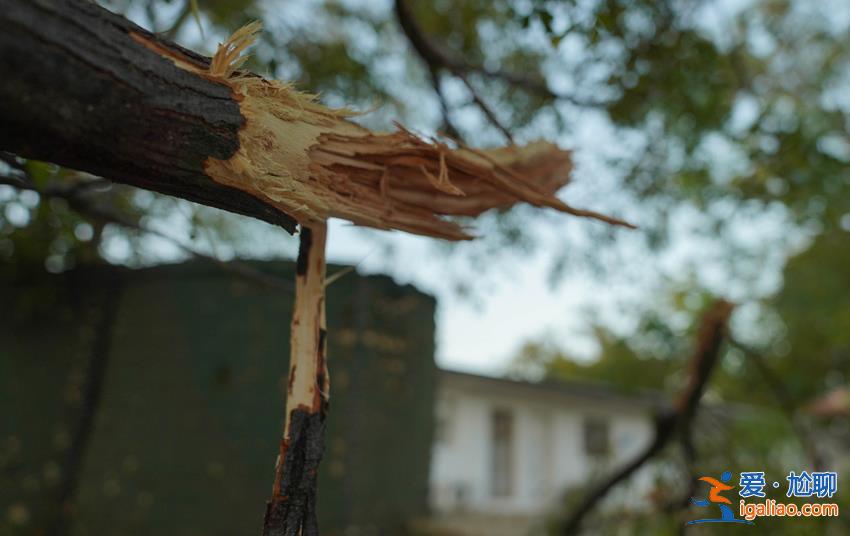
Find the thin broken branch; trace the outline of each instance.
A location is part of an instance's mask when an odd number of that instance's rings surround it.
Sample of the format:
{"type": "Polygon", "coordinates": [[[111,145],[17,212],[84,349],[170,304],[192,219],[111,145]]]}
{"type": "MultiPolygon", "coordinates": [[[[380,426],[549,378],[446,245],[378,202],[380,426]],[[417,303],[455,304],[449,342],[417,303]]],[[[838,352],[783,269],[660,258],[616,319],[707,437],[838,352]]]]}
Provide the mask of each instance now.
{"type": "Polygon", "coordinates": [[[263,536],[318,536],[317,499],[317,475],[324,448],[324,423],[328,411],[330,383],[326,358],[327,338],[325,307],[325,254],[327,226],[322,222],[311,227],[302,227],[296,271],[295,303],[291,328],[290,361],[284,431],[279,450],[271,499],[268,503],[264,521],[263,536]]]}

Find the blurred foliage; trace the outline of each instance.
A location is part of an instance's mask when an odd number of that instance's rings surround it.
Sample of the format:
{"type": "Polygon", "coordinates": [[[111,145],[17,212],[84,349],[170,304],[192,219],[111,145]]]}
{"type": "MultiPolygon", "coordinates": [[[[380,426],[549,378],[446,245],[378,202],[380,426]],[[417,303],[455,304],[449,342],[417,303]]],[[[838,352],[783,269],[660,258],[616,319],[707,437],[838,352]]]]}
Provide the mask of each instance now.
{"type": "Polygon", "coordinates": [[[838,231],[820,236],[807,251],[791,259],[785,270],[785,286],[774,303],[783,325],[784,336],[765,350],[771,357],[773,366],[784,379],[793,397],[797,400],[804,401],[823,394],[831,389],[850,383],[850,308],[847,301],[850,293],[850,233],[838,231]],[[803,366],[806,374],[800,373],[803,366]]]}
{"type": "MultiPolygon", "coordinates": [[[[540,376],[551,379],[567,379],[609,383],[626,392],[642,389],[650,389],[661,390],[676,371],[676,361],[665,358],[643,356],[634,351],[627,341],[614,335],[602,327],[596,327],[595,336],[600,349],[598,358],[588,361],[577,360],[566,355],[559,346],[543,341],[529,341],[519,351],[512,365],[513,372],[520,376],[540,376]]],[[[664,324],[655,326],[666,331],[664,324]]],[[[675,340],[671,338],[664,341],[665,344],[675,340]]]]}
{"type": "MultiPolygon", "coordinates": [[[[833,390],[850,384],[850,277],[850,232],[836,231],[822,235],[807,249],[790,259],[784,271],[785,280],[781,291],[763,304],[758,323],[732,323],[732,337],[736,343],[728,345],[722,363],[711,384],[711,395],[726,401],[765,407],[777,407],[776,394],[747,352],[758,354],[779,381],[798,410],[803,410],[813,400],[833,390]]],[[[591,333],[597,347],[596,357],[589,359],[572,356],[550,338],[529,341],[518,351],[512,364],[512,373],[520,377],[603,381],[628,390],[644,388],[673,392],[681,385],[702,310],[711,298],[710,294],[689,289],[675,289],[655,304],[656,310],[642,317],[640,325],[622,336],[603,326],[596,326],[591,333]]]]}

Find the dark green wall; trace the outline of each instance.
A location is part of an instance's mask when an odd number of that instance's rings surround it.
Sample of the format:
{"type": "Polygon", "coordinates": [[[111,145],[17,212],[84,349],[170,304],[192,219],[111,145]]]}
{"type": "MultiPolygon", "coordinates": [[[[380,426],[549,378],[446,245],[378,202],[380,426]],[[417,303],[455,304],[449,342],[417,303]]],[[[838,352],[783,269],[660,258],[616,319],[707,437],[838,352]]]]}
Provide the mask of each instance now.
{"type": "MultiPolygon", "coordinates": [[[[273,478],[273,468],[282,426],[292,294],[258,285],[209,264],[192,263],[134,271],[105,267],[78,270],[58,276],[34,274],[23,280],[0,283],[0,402],[0,534],[39,534],[55,517],[57,500],[63,489],[75,489],[78,506],[70,535],[108,534],[229,535],[257,534],[273,478]],[[86,435],[85,409],[96,404],[98,370],[102,371],[101,395],[86,435]]],[[[329,359],[332,388],[327,447],[320,477],[320,518],[324,534],[395,534],[408,518],[425,513],[435,377],[434,352],[434,300],[409,286],[400,287],[385,277],[361,277],[352,273],[335,282],[328,290],[329,359]]],[[[257,263],[253,266],[291,280],[291,267],[284,263],[257,263]]]]}

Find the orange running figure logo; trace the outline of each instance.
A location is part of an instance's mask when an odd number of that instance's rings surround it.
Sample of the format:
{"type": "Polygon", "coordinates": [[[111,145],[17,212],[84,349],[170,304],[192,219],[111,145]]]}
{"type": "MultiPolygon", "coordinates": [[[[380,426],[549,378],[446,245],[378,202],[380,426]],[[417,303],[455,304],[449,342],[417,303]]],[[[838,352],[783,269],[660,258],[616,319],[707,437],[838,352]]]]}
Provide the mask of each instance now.
{"type": "Polygon", "coordinates": [[[728,506],[732,504],[731,500],[721,494],[734,488],[726,484],[731,478],[731,471],[726,471],[721,475],[720,480],[711,477],[705,476],[700,477],[699,480],[707,483],[711,486],[709,493],[708,500],[702,499],[691,498],[691,502],[695,505],[701,507],[705,507],[711,504],[716,504],[720,508],[721,514],[720,518],[699,519],[690,521],[685,524],[690,525],[704,523],[737,523],[753,525],[752,521],[735,518],[733,510],[728,506]]]}

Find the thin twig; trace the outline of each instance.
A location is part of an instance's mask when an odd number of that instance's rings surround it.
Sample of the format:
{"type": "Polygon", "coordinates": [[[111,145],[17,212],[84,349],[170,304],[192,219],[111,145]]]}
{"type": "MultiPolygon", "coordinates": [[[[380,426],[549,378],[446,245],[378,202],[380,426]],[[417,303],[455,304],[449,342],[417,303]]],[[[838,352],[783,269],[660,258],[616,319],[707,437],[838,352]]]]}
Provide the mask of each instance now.
{"type": "MultiPolygon", "coordinates": [[[[173,40],[185,22],[188,17],[193,11],[193,0],[186,0],[184,6],[179,13],[171,27],[167,30],[163,34],[166,39],[173,40]]],[[[198,25],[203,37],[203,29],[199,23],[198,25]]]]}
{"type": "Polygon", "coordinates": [[[326,288],[344,276],[352,272],[356,269],[356,266],[348,266],[340,269],[326,278],[325,283],[326,288]]]}
{"type": "Polygon", "coordinates": [[[20,190],[33,191],[37,191],[34,185],[33,185],[23,178],[10,175],[4,175],[0,177],[0,185],[6,185],[20,190]]]}
{"type": "Polygon", "coordinates": [[[0,184],[8,185],[21,190],[33,191],[45,198],[56,198],[65,200],[71,208],[77,212],[101,221],[118,225],[142,233],[159,237],[172,243],[185,253],[195,258],[213,263],[223,269],[246,279],[270,288],[290,293],[294,291],[292,283],[253,268],[237,261],[224,261],[215,256],[203,253],[184,243],[178,239],[165,233],[147,226],[138,221],[95,202],[86,196],[91,190],[109,182],[104,179],[78,181],[66,186],[55,186],[40,189],[24,179],[7,175],[0,175],[0,184]]]}
{"type": "Polygon", "coordinates": [[[451,120],[447,99],[443,91],[439,74],[437,68],[428,64],[429,76],[430,80],[439,101],[444,125],[443,129],[447,135],[454,139],[460,139],[461,137],[458,130],[451,120]]]}
{"type": "Polygon", "coordinates": [[[502,81],[510,85],[541,96],[545,98],[564,100],[579,106],[602,106],[605,102],[591,101],[583,101],[572,96],[558,93],[551,90],[544,81],[535,80],[521,74],[500,70],[490,69],[482,65],[469,62],[454,56],[429,38],[416,20],[408,4],[408,0],[395,0],[395,13],[401,27],[414,49],[424,62],[430,66],[444,68],[456,76],[461,77],[469,73],[477,73],[489,78],[502,81]]]}
{"type": "Polygon", "coordinates": [[[182,8],[175,21],[169,29],[165,31],[163,35],[166,39],[173,40],[176,36],[178,32],[183,25],[188,16],[191,12],[191,4],[188,0],[185,4],[184,8],[182,8]]]}
{"type": "Polygon", "coordinates": [[[473,100],[491,122],[513,143],[512,136],[500,122],[482,99],[478,95],[467,79],[466,74],[470,69],[464,68],[432,43],[420,28],[405,0],[396,0],[396,15],[401,27],[414,48],[426,64],[432,84],[439,99],[447,133],[453,138],[460,139],[459,133],[450,120],[448,107],[445,96],[442,91],[439,76],[439,70],[445,68],[452,74],[459,77],[466,85],[472,94],[473,100]]]}
{"type": "Polygon", "coordinates": [[[481,98],[474,87],[470,82],[465,74],[461,74],[459,77],[464,83],[471,94],[474,101],[489,120],[506,138],[511,144],[514,144],[514,140],[512,135],[509,130],[505,127],[488,104],[481,98]]]}
{"type": "Polygon", "coordinates": [[[167,240],[192,257],[213,263],[224,270],[266,287],[271,288],[289,293],[293,292],[292,284],[237,261],[224,261],[215,256],[200,252],[176,238],[158,230],[151,228],[131,219],[103,207],[79,202],[76,197],[68,200],[70,206],[76,210],[102,220],[108,223],[113,223],[131,229],[167,240]]]}
{"type": "Polygon", "coordinates": [[[18,161],[17,157],[13,154],[5,151],[0,151],[0,161],[2,161],[10,167],[19,171],[25,171],[24,167],[22,163],[18,161]]]}

